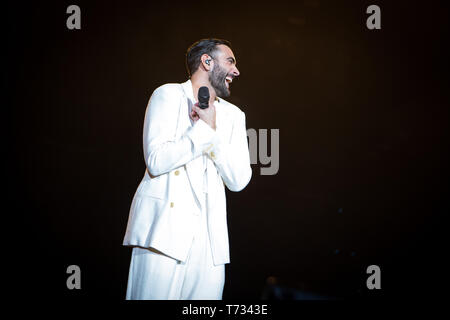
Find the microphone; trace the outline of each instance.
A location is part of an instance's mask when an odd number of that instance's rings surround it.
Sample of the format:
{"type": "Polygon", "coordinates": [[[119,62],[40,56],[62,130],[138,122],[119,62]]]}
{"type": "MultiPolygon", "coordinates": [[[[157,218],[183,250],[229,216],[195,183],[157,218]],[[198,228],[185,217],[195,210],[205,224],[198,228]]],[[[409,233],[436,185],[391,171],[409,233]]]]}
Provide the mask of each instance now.
{"type": "Polygon", "coordinates": [[[199,88],[198,93],[199,106],[201,109],[205,109],[209,107],[209,102],[210,96],[208,87],[204,86],[203,86],[199,88]]]}

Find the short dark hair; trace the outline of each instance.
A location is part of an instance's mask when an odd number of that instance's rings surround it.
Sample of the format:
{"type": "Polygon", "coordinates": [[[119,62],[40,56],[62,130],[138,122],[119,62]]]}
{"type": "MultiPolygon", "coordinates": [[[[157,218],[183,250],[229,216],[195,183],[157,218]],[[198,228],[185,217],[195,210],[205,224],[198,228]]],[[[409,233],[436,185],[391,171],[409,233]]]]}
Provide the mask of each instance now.
{"type": "Polygon", "coordinates": [[[226,40],[214,38],[209,38],[207,39],[202,39],[198,41],[193,44],[187,49],[186,56],[186,66],[189,76],[196,72],[200,64],[201,60],[200,58],[203,54],[207,54],[214,58],[214,53],[216,50],[217,45],[223,44],[231,48],[231,43],[226,40]]]}

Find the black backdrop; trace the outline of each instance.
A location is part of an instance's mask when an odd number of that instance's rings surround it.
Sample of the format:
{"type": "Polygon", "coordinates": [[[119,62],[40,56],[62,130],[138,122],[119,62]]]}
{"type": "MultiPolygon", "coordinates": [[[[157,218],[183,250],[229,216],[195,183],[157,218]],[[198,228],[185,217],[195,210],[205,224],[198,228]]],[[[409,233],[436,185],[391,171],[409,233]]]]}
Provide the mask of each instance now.
{"type": "Polygon", "coordinates": [[[124,299],[131,248],[121,247],[132,197],[145,169],[141,139],[145,107],[153,89],[167,82],[185,82],[184,54],[187,47],[199,38],[216,37],[230,39],[242,75],[233,83],[230,101],[246,112],[248,129],[280,129],[280,170],[275,176],[260,176],[260,164],[253,165],[253,178],[245,190],[239,193],[226,192],[232,264],[227,265],[224,298],[259,299],[270,275],[287,287],[332,297],[412,297],[435,296],[445,275],[443,217],[449,213],[448,192],[448,51],[448,12],[442,2],[382,1],[306,1],[247,2],[65,1],[51,1],[3,5],[2,28],[4,46],[2,50],[6,153],[3,225],[5,240],[2,262],[14,275],[9,277],[18,296],[49,299],[124,299]],[[381,6],[382,30],[366,29],[366,7],[372,3],[381,6]],[[82,290],[66,289],[66,267],[72,264],[81,266],[82,290]],[[382,289],[377,292],[366,289],[366,268],[373,264],[380,266],[382,289]],[[66,29],[66,8],[72,3],[81,7],[81,30],[66,29]]]}

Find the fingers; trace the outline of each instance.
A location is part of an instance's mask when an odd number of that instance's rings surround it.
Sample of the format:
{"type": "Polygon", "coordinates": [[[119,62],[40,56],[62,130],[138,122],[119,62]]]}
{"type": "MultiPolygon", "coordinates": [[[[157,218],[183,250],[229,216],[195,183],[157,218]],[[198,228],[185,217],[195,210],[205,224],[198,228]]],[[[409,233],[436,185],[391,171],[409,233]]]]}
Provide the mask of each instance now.
{"type": "Polygon", "coordinates": [[[195,114],[191,114],[190,117],[194,122],[200,119],[198,115],[195,114]]]}
{"type": "Polygon", "coordinates": [[[198,118],[204,117],[204,110],[197,106],[193,106],[192,111],[197,117],[198,118]]]}
{"type": "Polygon", "coordinates": [[[215,107],[214,105],[210,105],[209,107],[205,109],[201,109],[201,108],[197,106],[193,106],[193,111],[197,112],[198,117],[208,124],[211,128],[216,129],[216,112],[215,107]]]}
{"type": "Polygon", "coordinates": [[[214,112],[215,111],[215,107],[214,105],[210,105],[209,107],[205,109],[201,109],[198,105],[198,103],[192,106],[194,107],[191,109],[199,114],[202,114],[210,112],[214,112]]]}
{"type": "Polygon", "coordinates": [[[203,109],[202,110],[199,106],[198,108],[198,103],[194,105],[193,106],[192,110],[197,113],[201,112],[203,109]]]}
{"type": "Polygon", "coordinates": [[[191,110],[190,114],[189,112],[189,116],[193,121],[197,121],[199,118],[199,116],[195,110],[191,110]]]}

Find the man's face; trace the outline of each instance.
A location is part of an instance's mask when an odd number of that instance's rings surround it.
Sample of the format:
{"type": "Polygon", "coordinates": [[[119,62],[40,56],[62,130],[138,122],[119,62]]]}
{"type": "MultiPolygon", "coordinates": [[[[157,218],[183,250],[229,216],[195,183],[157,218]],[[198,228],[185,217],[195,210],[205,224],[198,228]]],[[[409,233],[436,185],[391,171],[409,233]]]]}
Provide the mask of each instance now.
{"type": "Polygon", "coordinates": [[[236,66],[236,60],[233,53],[229,47],[225,45],[218,45],[214,54],[214,64],[213,68],[209,74],[209,80],[212,86],[216,92],[217,96],[224,98],[230,96],[230,85],[234,78],[240,74],[236,66]]]}

